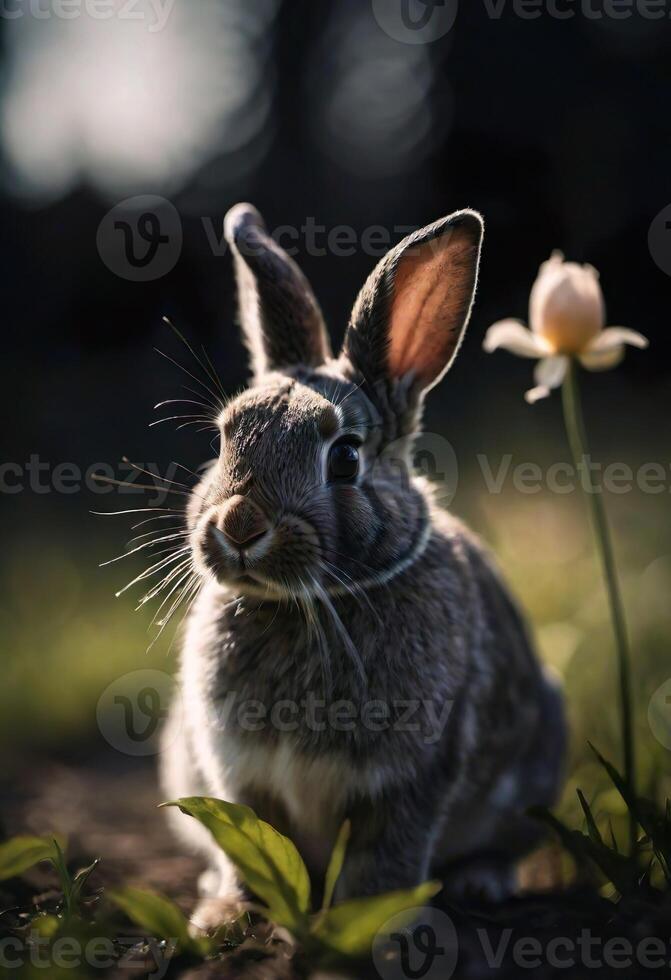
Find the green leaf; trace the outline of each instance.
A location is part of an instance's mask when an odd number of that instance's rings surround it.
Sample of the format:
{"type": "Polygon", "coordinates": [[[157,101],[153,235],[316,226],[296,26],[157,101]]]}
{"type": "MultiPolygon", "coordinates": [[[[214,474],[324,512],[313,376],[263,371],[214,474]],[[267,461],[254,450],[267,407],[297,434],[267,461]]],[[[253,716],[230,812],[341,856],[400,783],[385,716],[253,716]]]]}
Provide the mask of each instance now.
{"type": "Polygon", "coordinates": [[[619,849],[613,827],[612,822],[609,818],[609,829],[611,842],[610,844],[611,848],[614,852],[619,854],[619,849]]]}
{"type": "Polygon", "coordinates": [[[54,839],[52,843],[53,845],[53,853],[51,859],[58,873],[64,897],[66,911],[68,916],[72,914],[73,910],[72,893],[72,880],[68,871],[64,853],[58,841],[54,839]]]}
{"type": "Polygon", "coordinates": [[[396,891],[377,896],[348,900],[318,915],[311,931],[312,938],[332,952],[348,956],[359,957],[369,954],[374,940],[386,922],[395,915],[425,905],[442,887],[441,882],[429,881],[413,889],[396,891]]]}
{"type": "Polygon", "coordinates": [[[19,875],[39,862],[46,860],[53,860],[55,856],[54,842],[52,838],[42,838],[34,836],[17,836],[0,845],[0,880],[5,880],[19,875]]]}
{"type": "Polygon", "coordinates": [[[96,858],[89,866],[82,869],[76,874],[72,880],[72,885],[71,898],[73,903],[77,904],[80,902],[84,888],[89,878],[100,862],[100,858],[96,858]]]}
{"type": "Polygon", "coordinates": [[[585,816],[590,839],[597,845],[602,845],[603,841],[600,832],[592,814],[591,809],[582,791],[578,787],[577,795],[585,816]]]}
{"type": "Polygon", "coordinates": [[[669,822],[667,812],[651,800],[636,796],[635,791],[613,765],[601,755],[592,743],[588,743],[598,760],[606,771],[633,816],[651,842],[653,850],[668,883],[671,884],[671,826],[669,822]]]}
{"type": "Polygon", "coordinates": [[[325,877],[324,894],[322,908],[327,910],[332,904],[333,896],[336,884],[342,870],[351,831],[351,822],[347,819],[341,827],[333,849],[325,877]]]}
{"type": "Polygon", "coordinates": [[[61,921],[56,915],[44,914],[35,917],[30,924],[30,928],[36,932],[41,938],[51,939],[55,937],[61,926],[61,921]]]}
{"type": "Polygon", "coordinates": [[[583,867],[586,862],[592,862],[623,896],[637,890],[639,877],[636,862],[610,848],[604,843],[598,841],[579,831],[568,828],[547,809],[538,807],[528,809],[529,815],[547,824],[556,832],[565,848],[574,858],[578,867],[583,867]]]}
{"type": "Polygon", "coordinates": [[[179,952],[202,952],[202,944],[188,934],[188,922],[181,910],[170,900],[156,893],[128,887],[121,889],[107,892],[107,896],[127,915],[129,919],[146,932],[148,936],[174,942],[179,952]]]}
{"type": "Polygon", "coordinates": [[[183,798],[167,805],[176,805],[185,813],[200,821],[212,834],[217,843],[236,866],[246,884],[268,907],[273,921],[291,930],[297,938],[307,930],[307,916],[310,906],[310,882],[307,870],[294,844],[267,823],[259,819],[251,808],[206,797],[183,798]]]}

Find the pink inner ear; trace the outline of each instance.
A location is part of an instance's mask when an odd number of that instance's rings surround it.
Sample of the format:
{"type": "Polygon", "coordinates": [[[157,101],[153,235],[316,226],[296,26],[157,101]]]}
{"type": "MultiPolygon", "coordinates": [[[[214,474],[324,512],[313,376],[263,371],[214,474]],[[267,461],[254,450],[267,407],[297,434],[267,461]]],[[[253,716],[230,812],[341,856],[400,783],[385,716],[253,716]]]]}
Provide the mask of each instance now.
{"type": "Polygon", "coordinates": [[[434,383],[448,367],[459,345],[472,297],[476,263],[476,246],[467,230],[457,227],[430,241],[410,248],[400,258],[396,272],[390,312],[388,362],[392,376],[400,378],[411,373],[424,388],[434,383]]]}

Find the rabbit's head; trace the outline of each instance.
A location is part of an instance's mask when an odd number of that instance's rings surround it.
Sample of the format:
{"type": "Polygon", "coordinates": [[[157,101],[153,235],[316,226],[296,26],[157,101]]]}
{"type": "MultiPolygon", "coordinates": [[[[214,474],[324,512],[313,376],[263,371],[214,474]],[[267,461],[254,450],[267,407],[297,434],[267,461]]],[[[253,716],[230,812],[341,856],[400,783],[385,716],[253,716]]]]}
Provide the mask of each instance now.
{"type": "Polygon", "coordinates": [[[318,303],[298,267],[267,233],[257,210],[244,203],[228,212],[225,229],[235,262],[242,329],[251,355],[253,378],[251,386],[227,405],[220,418],[221,452],[194,494],[188,509],[196,567],[239,590],[265,596],[321,597],[340,592],[355,592],[397,574],[420,553],[429,531],[428,503],[419,483],[407,477],[412,439],[419,425],[424,394],[443,376],[456,354],[469,317],[475,288],[483,228],[481,218],[473,211],[459,211],[410,235],[380,260],[357,298],[340,355],[334,359],[318,303]]]}

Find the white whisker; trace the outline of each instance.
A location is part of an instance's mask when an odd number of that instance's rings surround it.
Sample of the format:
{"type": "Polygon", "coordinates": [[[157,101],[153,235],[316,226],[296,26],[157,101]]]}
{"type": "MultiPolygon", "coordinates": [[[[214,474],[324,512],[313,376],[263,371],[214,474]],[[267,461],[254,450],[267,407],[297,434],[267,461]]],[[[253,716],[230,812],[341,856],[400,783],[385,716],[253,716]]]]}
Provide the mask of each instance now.
{"type": "MultiPolygon", "coordinates": [[[[167,535],[144,543],[116,557],[100,563],[100,567],[104,567],[124,559],[148,548],[155,547],[156,545],[181,538],[185,537],[185,532],[178,532],[180,533],[167,535]]],[[[172,548],[164,550],[174,550],[172,548]]]]}
{"type": "Polygon", "coordinates": [[[382,622],[378,612],[373,605],[366,591],[350,576],[342,569],[330,562],[322,558],[319,563],[325,573],[338,581],[348,594],[362,605],[361,599],[366,603],[380,625],[382,622]],[[342,575],[349,580],[349,584],[338,576],[342,575]]]}
{"type": "Polygon", "coordinates": [[[181,571],[171,588],[163,598],[152,619],[150,625],[154,625],[158,623],[159,626],[164,624],[158,618],[162,610],[173,595],[187,579],[190,579],[193,571],[189,561],[185,571],[182,565],[181,571]]]}
{"type": "Polygon", "coordinates": [[[184,516],[183,512],[177,511],[173,513],[161,515],[156,517],[148,518],[131,526],[130,530],[134,530],[139,527],[151,522],[169,519],[176,520],[178,516],[184,516]]]}
{"type": "Polygon", "coordinates": [[[172,555],[164,559],[147,569],[131,581],[125,587],[115,594],[117,598],[136,583],[145,579],[156,573],[171,562],[179,558],[190,550],[188,546],[177,551],[172,555]]]}
{"type": "Polygon", "coordinates": [[[360,679],[366,688],[368,683],[363,662],[359,653],[353,643],[351,638],[334,607],[328,594],[315,577],[310,575],[311,580],[316,594],[331,617],[334,626],[345,648],[358,672],[360,679]]]}
{"type": "Polygon", "coordinates": [[[185,559],[167,573],[159,582],[154,584],[140,600],[136,610],[138,610],[149,601],[154,598],[173,581],[176,576],[182,573],[185,568],[187,568],[191,561],[190,557],[185,559]]]}
{"type": "MultiPolygon", "coordinates": [[[[170,528],[164,528],[154,529],[135,536],[127,541],[127,547],[145,538],[149,538],[153,535],[161,535],[163,531],[167,531],[171,534],[182,536],[186,536],[190,533],[186,527],[182,525],[177,525],[170,528]]],[[[157,543],[168,538],[153,537],[152,540],[157,543]]]]}
{"type": "MultiPolygon", "coordinates": [[[[158,507],[154,508],[146,507],[142,507],[111,512],[102,512],[90,511],[91,514],[95,516],[116,516],[139,513],[144,513],[159,512],[169,514],[183,514],[183,510],[179,508],[166,508],[158,507]]],[[[160,489],[155,487],[154,487],[151,489],[160,489]]]]}
{"type": "Polygon", "coordinates": [[[167,653],[169,655],[176,637],[184,621],[188,615],[197,597],[202,585],[202,579],[194,573],[192,585],[190,587],[191,593],[187,594],[185,610],[172,637],[167,653]]]}

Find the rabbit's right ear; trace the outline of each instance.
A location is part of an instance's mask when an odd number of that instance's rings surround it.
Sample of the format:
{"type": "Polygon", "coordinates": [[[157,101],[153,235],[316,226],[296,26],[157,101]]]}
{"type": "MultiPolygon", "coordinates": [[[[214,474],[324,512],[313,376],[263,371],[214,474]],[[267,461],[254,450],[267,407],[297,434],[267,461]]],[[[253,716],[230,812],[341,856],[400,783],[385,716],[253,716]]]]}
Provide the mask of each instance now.
{"type": "Polygon", "coordinates": [[[241,323],[246,343],[250,351],[255,377],[270,371],[302,364],[316,367],[330,356],[329,342],[322,315],[309,283],[294,261],[273,239],[267,232],[259,212],[250,204],[242,203],[233,207],[226,216],[224,225],[225,235],[234,256],[241,323]]]}
{"type": "Polygon", "coordinates": [[[439,381],[452,363],[462,339],[469,318],[476,285],[483,228],[482,219],[476,211],[464,210],[452,214],[407,236],[380,261],[367,280],[355,304],[343,346],[343,356],[345,367],[359,376],[385,417],[397,420],[397,432],[409,431],[416,425],[424,393],[439,381]]]}

